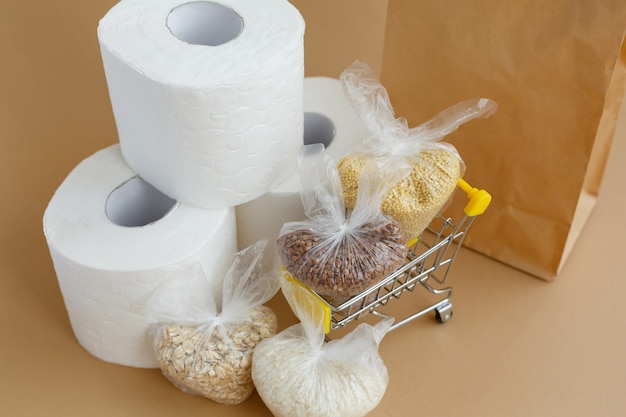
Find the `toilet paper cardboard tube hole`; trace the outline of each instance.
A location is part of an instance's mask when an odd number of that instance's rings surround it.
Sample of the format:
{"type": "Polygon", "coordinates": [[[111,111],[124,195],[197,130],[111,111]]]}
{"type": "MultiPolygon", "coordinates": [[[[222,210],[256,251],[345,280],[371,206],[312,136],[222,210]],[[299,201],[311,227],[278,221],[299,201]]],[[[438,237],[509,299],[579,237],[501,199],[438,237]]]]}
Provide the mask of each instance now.
{"type": "Polygon", "coordinates": [[[112,191],[107,198],[105,206],[105,211],[108,218],[115,224],[127,227],[137,227],[144,226],[157,221],[166,216],[177,204],[177,202],[159,191],[137,175],[126,181],[112,191]]]}
{"type": "Polygon", "coordinates": [[[320,113],[314,112],[304,112],[303,131],[303,144],[308,145],[318,143],[323,144],[325,148],[328,148],[335,137],[336,133],[336,129],[332,120],[328,117],[320,113]]]}
{"type": "Polygon", "coordinates": [[[171,33],[179,39],[189,44],[211,46],[218,46],[226,43],[238,37],[242,31],[244,26],[243,19],[235,11],[228,7],[218,3],[201,1],[196,1],[179,5],[170,11],[166,24],[171,33]]]}

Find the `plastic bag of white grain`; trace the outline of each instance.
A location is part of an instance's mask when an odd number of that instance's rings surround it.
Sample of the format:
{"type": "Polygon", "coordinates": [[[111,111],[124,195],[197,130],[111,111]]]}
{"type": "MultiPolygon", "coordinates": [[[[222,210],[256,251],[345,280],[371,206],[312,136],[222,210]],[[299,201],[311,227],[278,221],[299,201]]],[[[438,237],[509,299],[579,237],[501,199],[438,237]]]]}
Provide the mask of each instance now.
{"type": "Polygon", "coordinates": [[[379,342],[390,329],[393,319],[386,319],[373,326],[363,323],[342,338],[326,342],[319,302],[312,300],[307,301],[302,297],[290,297],[288,293],[299,290],[297,286],[282,279],[283,292],[301,322],[288,328],[274,336],[264,340],[257,345],[253,355],[252,377],[258,393],[265,404],[275,417],[361,417],[373,410],[383,398],[388,384],[387,369],[378,353],[379,342]],[[298,304],[292,302],[296,299],[300,300],[298,304]]]}
{"type": "Polygon", "coordinates": [[[462,159],[453,145],[442,141],[445,136],[453,132],[461,125],[477,117],[488,117],[497,110],[497,102],[485,98],[463,101],[446,109],[427,122],[410,129],[405,118],[396,118],[389,97],[371,69],[364,63],[357,61],[341,73],[342,85],[355,110],[371,134],[361,144],[347,154],[337,165],[343,189],[346,207],[350,209],[354,207],[358,190],[358,178],[363,168],[372,158],[410,167],[411,171],[388,191],[381,205],[381,211],[398,221],[409,239],[419,236],[437,214],[445,207],[465,169],[462,159]]]}

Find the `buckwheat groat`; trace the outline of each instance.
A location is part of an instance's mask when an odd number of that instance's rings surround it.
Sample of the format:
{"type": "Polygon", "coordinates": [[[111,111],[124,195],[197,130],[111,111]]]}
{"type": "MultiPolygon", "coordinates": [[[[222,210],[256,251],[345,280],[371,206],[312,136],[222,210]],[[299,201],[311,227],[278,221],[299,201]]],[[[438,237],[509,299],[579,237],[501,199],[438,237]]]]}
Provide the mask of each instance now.
{"type": "Polygon", "coordinates": [[[335,304],[339,304],[372,286],[403,265],[406,260],[408,250],[404,238],[404,234],[397,222],[390,219],[363,224],[359,229],[339,233],[333,240],[310,229],[303,228],[280,236],[277,242],[278,250],[285,267],[295,278],[335,304]]]}

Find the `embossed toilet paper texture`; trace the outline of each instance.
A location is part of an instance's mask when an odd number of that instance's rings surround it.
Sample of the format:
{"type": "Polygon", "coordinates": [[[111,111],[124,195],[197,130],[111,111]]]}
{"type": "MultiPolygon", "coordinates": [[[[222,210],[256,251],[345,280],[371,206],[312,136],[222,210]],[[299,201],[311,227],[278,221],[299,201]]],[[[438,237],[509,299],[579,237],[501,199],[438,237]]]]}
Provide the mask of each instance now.
{"type": "Polygon", "coordinates": [[[183,203],[206,208],[231,207],[251,200],[263,194],[286,178],[295,167],[297,150],[301,143],[303,127],[302,95],[304,72],[304,19],[287,0],[242,1],[238,0],[220,0],[216,2],[235,11],[243,20],[243,28],[238,37],[218,46],[190,44],[176,37],[167,26],[168,15],[186,0],[122,0],[101,19],[98,30],[102,59],[122,152],[129,165],[147,181],[162,192],[183,203]]]}
{"type": "MultiPolygon", "coordinates": [[[[298,221],[306,218],[300,194],[301,188],[298,171],[294,168],[287,179],[263,195],[251,201],[236,207],[238,244],[240,250],[263,238],[269,238],[272,244],[267,246],[263,266],[267,271],[278,263],[275,241],[282,226],[286,222],[298,221]]],[[[315,113],[326,117],[331,121],[334,128],[334,136],[326,148],[326,152],[337,162],[368,135],[369,131],[353,108],[345,94],[341,83],[338,79],[327,77],[305,77],[304,82],[303,110],[308,113],[315,113]]],[[[319,143],[330,138],[318,138],[319,143]]],[[[315,131],[317,126],[308,126],[315,131]]],[[[307,136],[314,136],[311,132],[307,132],[307,136]]],[[[316,141],[315,136],[310,139],[316,141]]]]}
{"type": "Polygon", "coordinates": [[[162,218],[144,226],[126,227],[112,223],[104,210],[110,193],[137,174],[123,160],[118,143],[98,152],[77,165],[55,192],[44,214],[44,231],[72,328],[79,343],[94,356],[105,361],[135,367],[158,368],[151,348],[144,308],[149,298],[157,287],[171,277],[196,272],[198,264],[216,288],[220,288],[222,280],[236,253],[236,229],[234,209],[201,209],[178,203],[162,218]]]}

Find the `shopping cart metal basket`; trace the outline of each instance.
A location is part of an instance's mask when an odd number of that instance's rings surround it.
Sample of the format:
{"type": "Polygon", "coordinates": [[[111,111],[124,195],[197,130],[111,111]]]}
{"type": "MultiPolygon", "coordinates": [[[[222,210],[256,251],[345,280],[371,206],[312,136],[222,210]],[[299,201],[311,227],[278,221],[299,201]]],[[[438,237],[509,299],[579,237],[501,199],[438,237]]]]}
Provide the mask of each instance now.
{"type": "Polygon", "coordinates": [[[484,213],[491,201],[491,195],[485,190],[474,188],[461,178],[458,183],[459,188],[465,192],[469,201],[464,208],[462,216],[456,222],[451,218],[439,215],[434,218],[425,232],[419,237],[408,242],[409,253],[405,264],[380,282],[339,305],[335,305],[285,272],[283,277],[296,285],[297,291],[290,291],[288,300],[290,304],[297,303],[310,305],[313,299],[315,308],[309,308],[312,314],[322,314],[325,330],[327,334],[333,330],[345,327],[351,322],[359,319],[366,315],[389,317],[383,310],[391,300],[398,299],[407,291],[411,292],[421,287],[434,296],[437,301],[402,319],[394,321],[391,330],[403,325],[419,317],[434,311],[437,321],[443,323],[449,320],[453,313],[451,300],[452,287],[445,285],[446,279],[471,225],[477,216],[484,213]]]}

